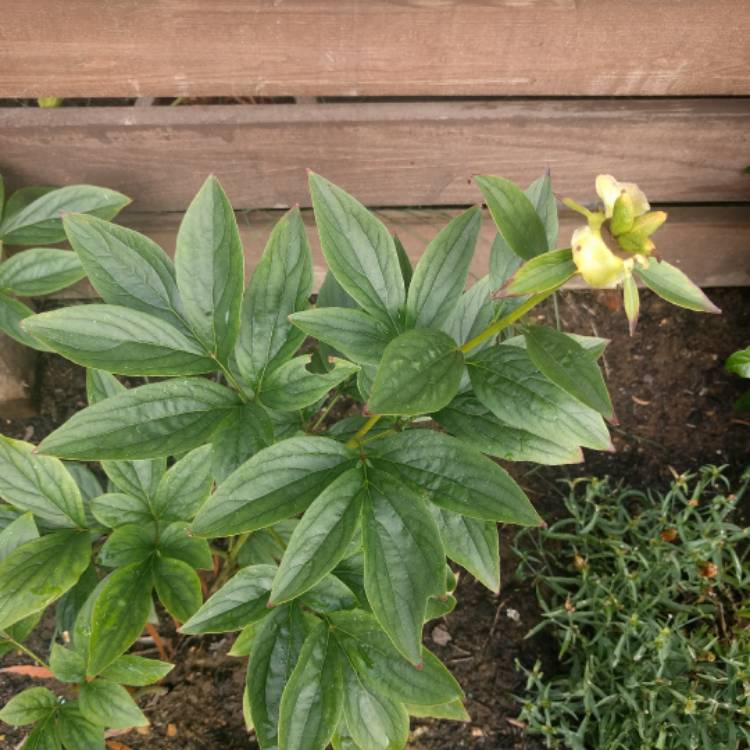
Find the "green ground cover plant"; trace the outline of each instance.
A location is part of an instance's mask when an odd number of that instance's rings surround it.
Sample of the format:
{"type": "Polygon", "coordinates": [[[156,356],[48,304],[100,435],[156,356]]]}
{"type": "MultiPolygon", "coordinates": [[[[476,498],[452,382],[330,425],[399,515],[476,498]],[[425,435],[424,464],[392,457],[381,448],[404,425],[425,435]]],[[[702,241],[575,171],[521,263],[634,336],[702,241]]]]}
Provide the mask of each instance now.
{"type": "Polygon", "coordinates": [[[548,528],[521,532],[516,542],[520,576],[534,579],[543,618],[533,632],[547,630],[559,645],[560,667],[557,674],[545,674],[540,664],[528,671],[521,718],[531,733],[545,737],[546,747],[576,750],[654,748],[661,750],[735,749],[750,747],[750,572],[747,567],[750,532],[733,518],[748,489],[749,470],[734,491],[719,467],[708,466],[696,473],[677,476],[667,493],[643,492],[603,480],[576,480],[564,501],[569,515],[548,528]]]}
{"type": "Polygon", "coordinates": [[[523,491],[492,457],[557,464],[582,460],[582,448],[609,449],[612,406],[597,361],[607,342],[526,323],[523,316],[578,272],[598,287],[624,283],[628,315],[638,317],[634,276],[677,305],[717,311],[681,271],[653,257],[652,234],[666,216],[651,210],[638,187],[606,176],[597,187],[605,208],[594,212],[574,204],[587,220],[569,248],[557,249],[557,207],[548,176],[523,190],[499,176],[476,179],[498,229],[489,274],[465,289],[482,216],[478,206],[462,212],[437,234],[413,269],[397,238],[357,200],[319,175],[310,174],[310,187],[317,228],[329,272],[312,308],[312,260],[300,212],[293,209],[278,222],[246,287],[243,250],[231,204],[216,179],[209,177],[189,207],[178,232],[174,262],[149,238],[91,215],[70,212],[63,217],[64,232],[101,302],[72,306],[24,318],[23,335],[87,368],[88,405],[37,445],[0,438],[0,492],[4,530],[0,535],[0,640],[6,650],[19,650],[49,605],[55,605],[57,634],[48,659],[33,656],[58,682],[21,692],[0,711],[3,722],[31,727],[25,748],[102,749],[105,730],[147,723],[129,690],[160,680],[171,665],[128,652],[147,624],[168,612],[186,634],[239,633],[232,654],[249,657],[244,702],[246,719],[264,750],[393,749],[406,745],[410,715],[466,719],[461,688],[440,661],[420,643],[423,624],[453,609],[456,578],[448,560],[467,569],[494,592],[500,587],[497,522],[536,527],[542,522],[523,491]],[[344,397],[360,404],[362,413],[332,420],[332,408],[344,397]],[[127,389],[116,375],[154,379],[127,389]]]}

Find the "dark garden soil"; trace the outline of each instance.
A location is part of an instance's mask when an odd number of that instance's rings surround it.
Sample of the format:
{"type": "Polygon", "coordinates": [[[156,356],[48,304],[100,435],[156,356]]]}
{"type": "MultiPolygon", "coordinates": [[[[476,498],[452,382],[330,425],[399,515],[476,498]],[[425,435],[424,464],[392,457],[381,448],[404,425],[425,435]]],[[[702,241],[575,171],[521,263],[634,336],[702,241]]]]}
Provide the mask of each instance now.
{"type": "MultiPolygon", "coordinates": [[[[747,384],[722,370],[728,354],[750,342],[750,289],[718,289],[709,296],[724,310],[721,316],[701,315],[677,309],[645,292],[637,336],[629,339],[623,311],[616,309],[616,294],[564,293],[559,304],[563,329],[613,339],[603,361],[620,425],[613,427],[614,453],[587,453],[584,464],[540,469],[520,463],[508,467],[532,497],[541,514],[549,520],[560,512],[560,480],[581,476],[608,475],[638,486],[665,487],[674,472],[684,472],[706,463],[729,464],[729,475],[736,477],[750,462],[750,415],[733,414],[731,406],[747,384]]],[[[465,573],[460,579],[456,611],[428,625],[425,631],[426,644],[446,661],[464,688],[472,721],[466,724],[429,721],[413,721],[410,748],[417,750],[450,750],[461,747],[482,750],[516,750],[541,748],[536,740],[525,738],[514,718],[519,710],[513,696],[523,690],[523,679],[513,666],[516,659],[529,667],[539,658],[550,671],[555,669],[555,646],[543,635],[524,641],[524,635],[540,618],[532,590],[514,577],[512,530],[503,528],[501,538],[504,586],[498,597],[485,590],[465,573]]],[[[143,692],[139,701],[153,723],[146,734],[133,732],[114,738],[113,750],[237,750],[257,747],[242,725],[241,700],[245,661],[228,657],[231,638],[178,638],[167,624],[162,634],[168,647],[177,649],[175,669],[158,687],[143,692]]],[[[0,432],[36,443],[85,404],[83,372],[54,356],[41,356],[37,392],[39,416],[16,420],[0,419],[0,432]]],[[[27,679],[7,674],[0,678],[0,703],[17,691],[27,679]]],[[[23,734],[0,729],[0,748],[14,748],[23,734]]],[[[43,628],[34,645],[44,652],[51,633],[43,628]]],[[[24,657],[7,656],[2,665],[25,663],[24,657]]],[[[550,323],[555,317],[551,305],[541,312],[550,323]]]]}

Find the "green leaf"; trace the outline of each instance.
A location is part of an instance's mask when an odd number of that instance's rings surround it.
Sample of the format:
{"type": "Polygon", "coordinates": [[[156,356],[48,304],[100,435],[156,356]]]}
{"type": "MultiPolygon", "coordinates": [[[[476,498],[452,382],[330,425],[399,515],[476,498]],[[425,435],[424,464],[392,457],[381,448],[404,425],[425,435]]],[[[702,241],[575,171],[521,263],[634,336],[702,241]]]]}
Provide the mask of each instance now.
{"type": "Polygon", "coordinates": [[[55,714],[51,714],[35,726],[32,732],[27,736],[23,746],[23,750],[62,750],[62,747],[57,725],[55,721],[55,714]]]}
{"type": "Polygon", "coordinates": [[[363,478],[360,469],[353,468],[343,473],[335,480],[312,502],[292,534],[273,583],[271,600],[276,604],[295,598],[316,584],[342,560],[358,524],[362,501],[363,478]]]}
{"type": "Polygon", "coordinates": [[[351,360],[360,364],[377,364],[382,356],[384,350],[393,335],[388,327],[367,313],[360,310],[341,307],[319,307],[314,309],[296,313],[290,316],[290,320],[306,334],[312,336],[339,351],[351,360]]]}
{"type": "Polygon", "coordinates": [[[119,527],[111,534],[99,552],[98,561],[103,566],[113,568],[144,562],[152,556],[155,550],[153,526],[149,525],[127,524],[119,527]]]}
{"type": "Polygon", "coordinates": [[[431,241],[416,267],[409,289],[406,305],[406,323],[408,327],[437,328],[452,310],[464,290],[481,223],[481,211],[476,205],[456,217],[431,241]]]}
{"type": "Polygon", "coordinates": [[[401,478],[418,485],[428,492],[433,502],[452,511],[480,519],[525,525],[538,525],[541,520],[523,491],[502,467],[456,438],[432,430],[416,429],[394,434],[373,443],[372,459],[374,463],[401,478]]]}
{"type": "Polygon", "coordinates": [[[161,531],[158,541],[158,550],[161,555],[183,561],[193,568],[209,570],[213,568],[213,560],[209,545],[205,539],[193,537],[187,523],[183,521],[178,521],[170,524],[161,531]]]}
{"type": "Polygon", "coordinates": [[[523,263],[523,259],[514,252],[503,238],[501,234],[497,233],[492,244],[490,252],[490,269],[489,277],[492,290],[497,289],[505,285],[523,263]]]}
{"type": "Polygon", "coordinates": [[[358,601],[356,595],[346,584],[333,574],[328,574],[301,596],[301,603],[317,612],[327,613],[356,608],[358,601]]]}
{"type": "Polygon", "coordinates": [[[343,710],[347,726],[356,745],[363,750],[401,750],[406,746],[409,730],[409,716],[402,703],[393,700],[367,687],[354,670],[347,665],[344,671],[344,695],[343,710]]]}
{"type": "Polygon", "coordinates": [[[418,718],[432,718],[466,722],[471,721],[471,718],[467,712],[461,700],[457,700],[447,703],[428,706],[408,703],[404,705],[409,714],[418,718]]]}
{"type": "Polygon", "coordinates": [[[447,405],[457,393],[464,367],[464,360],[453,339],[441,331],[429,329],[415,329],[402,334],[389,343],[378,368],[367,408],[371,414],[411,416],[437,411],[447,405]]]}
{"type": "Polygon", "coordinates": [[[89,405],[92,405],[107,398],[123,393],[126,389],[124,385],[112,374],[95,368],[90,368],[86,370],[86,392],[89,405]]]}
{"type": "Polygon", "coordinates": [[[39,351],[49,351],[48,347],[35,339],[21,328],[22,321],[34,315],[33,310],[19,301],[0,292],[0,330],[23,345],[39,351]]]}
{"type": "Polygon", "coordinates": [[[233,411],[233,417],[225,423],[221,430],[214,436],[212,445],[211,468],[217,482],[223,482],[226,478],[249,458],[274,442],[274,427],[265,409],[259,405],[251,402],[243,405],[233,411]]]}
{"type": "Polygon", "coordinates": [[[105,473],[115,488],[141,501],[148,511],[152,499],[156,492],[160,482],[166,471],[166,458],[162,458],[132,461],[102,461],[101,465],[105,473]]]}
{"type": "Polygon", "coordinates": [[[750,412],[750,391],[747,391],[735,402],[733,407],[735,411],[742,412],[750,412]]]}
{"type": "Polygon", "coordinates": [[[75,481],[58,459],[52,457],[36,455],[34,445],[0,435],[0,496],[16,508],[34,513],[38,517],[48,521],[56,526],[71,527],[86,527],[86,520],[81,495],[75,481]]]}
{"type": "Polygon", "coordinates": [[[216,633],[237,631],[269,614],[268,601],[272,583],[277,570],[275,566],[267,565],[252,565],[241,569],[221,588],[206,601],[181,627],[181,632],[190,634],[201,633],[216,633]]]}
{"type": "Polygon", "coordinates": [[[79,705],[82,716],[95,725],[115,729],[127,728],[137,726],[146,726],[150,723],[123,686],[102,679],[98,679],[93,681],[84,683],[81,687],[79,697],[79,705]]]}
{"type": "Polygon", "coordinates": [[[558,216],[556,199],[552,189],[550,175],[546,174],[532,182],[524,192],[533,205],[545,228],[548,249],[552,250],[556,247],[558,236],[558,216]]]}
{"type": "Polygon", "coordinates": [[[445,581],[445,557],[438,529],[424,502],[419,495],[398,479],[385,472],[376,469],[367,471],[362,523],[365,569],[365,587],[370,605],[378,621],[401,653],[414,664],[421,664],[421,633],[427,601],[430,596],[444,593],[445,581]]]}
{"type": "Polygon", "coordinates": [[[55,624],[58,632],[68,631],[72,633],[79,613],[100,581],[99,580],[92,562],[85,570],[75,585],[62,596],[55,606],[55,624]]]}
{"type": "Polygon", "coordinates": [[[443,322],[441,328],[458,344],[462,344],[474,337],[490,325],[494,316],[494,311],[492,303],[489,297],[490,289],[489,277],[483,277],[472,286],[468,291],[461,295],[452,311],[443,322]]]}
{"type": "Polygon", "coordinates": [[[67,682],[74,683],[82,681],[85,677],[86,667],[85,661],[82,656],[75,651],[64,647],[54,642],[50,651],[49,663],[50,669],[56,678],[62,682],[67,682]]]}
{"type": "Polygon", "coordinates": [[[12,726],[24,726],[41,721],[52,714],[58,705],[57,697],[49,690],[43,687],[33,687],[27,689],[11,698],[0,711],[0,720],[12,726]]]}
{"type": "Polygon", "coordinates": [[[600,415],[566,393],[540,373],[524,349],[511,345],[498,345],[484,350],[467,362],[472,385],[479,400],[503,422],[573,449],[579,445],[599,450],[610,449],[611,443],[607,429],[600,415]]]}
{"type": "Polygon", "coordinates": [[[53,350],[78,364],[125,375],[156,376],[191,375],[215,371],[217,367],[214,361],[205,356],[199,345],[168,323],[154,316],[124,307],[112,305],[88,304],[61,308],[25,319],[22,328],[53,350]]]}
{"type": "Polygon", "coordinates": [[[81,712],[78,702],[70,701],[61,706],[58,716],[57,729],[65,750],[105,750],[105,736],[103,727],[95,725],[87,720],[81,712]]]}
{"type": "Polygon", "coordinates": [[[317,373],[309,371],[310,355],[302,355],[285,363],[266,376],[260,394],[261,401],[269,408],[284,411],[294,411],[302,409],[315,403],[325,396],[328,392],[346,380],[359,370],[358,366],[344,360],[337,360],[332,370],[325,373],[317,373]]]}
{"type": "Polygon", "coordinates": [[[115,529],[128,524],[147,524],[153,522],[154,518],[146,501],[139,497],[122,493],[107,493],[95,498],[92,503],[91,507],[94,517],[101,523],[107,527],[115,529]]]}
{"type": "Polygon", "coordinates": [[[88,534],[69,530],[64,530],[51,533],[19,546],[0,563],[0,631],[31,614],[43,609],[58,598],[74,585],[89,563],[91,549],[88,534]]]}
{"type": "Polygon", "coordinates": [[[586,405],[602,414],[606,418],[613,418],[613,408],[604,379],[595,359],[589,352],[567,334],[548,327],[532,326],[525,330],[525,339],[529,356],[538,369],[555,384],[586,405]]]}
{"type": "Polygon", "coordinates": [[[298,209],[292,209],[276,224],[269,238],[261,260],[256,267],[243,297],[239,337],[235,350],[235,356],[241,374],[255,388],[263,379],[264,375],[289,358],[299,349],[305,337],[290,323],[289,316],[297,311],[306,309],[312,289],[312,262],[304,226],[298,209]]]}
{"type": "Polygon", "coordinates": [[[237,395],[226,387],[201,378],[169,380],[137,387],[80,411],[45,439],[39,447],[41,452],[78,460],[117,459],[138,459],[172,455],[190,450],[209,441],[239,401],[237,395]]]}
{"type": "Polygon", "coordinates": [[[477,176],[475,180],[483,194],[491,215],[499,231],[507,243],[517,255],[525,259],[529,259],[546,251],[548,246],[546,230],[532,202],[516,185],[504,178],[491,176],[477,176]]]}
{"type": "Polygon", "coordinates": [[[73,478],[80,491],[84,504],[84,508],[87,515],[87,522],[91,525],[91,519],[88,514],[90,504],[94,498],[103,493],[103,488],[97,477],[89,467],[83,463],[67,462],[63,462],[66,470],[73,478]]]}
{"type": "Polygon", "coordinates": [[[306,636],[306,627],[301,611],[294,603],[274,609],[265,619],[254,640],[248,664],[246,691],[258,742],[262,750],[270,750],[278,747],[277,729],[282,693],[297,662],[306,636]]]}
{"type": "MultiPolygon", "coordinates": [[[[237,657],[246,656],[250,654],[255,637],[264,621],[260,620],[246,626],[240,631],[228,653],[228,655],[237,657]]],[[[247,692],[245,689],[244,693],[247,697],[247,692]]]]}
{"type": "Polygon", "coordinates": [[[413,268],[407,252],[399,237],[394,233],[392,236],[397,253],[402,277],[404,281],[405,289],[407,293],[413,276],[413,268]]]}
{"type": "Polygon", "coordinates": [[[457,682],[441,662],[429,651],[422,646],[423,669],[417,669],[399,654],[371,614],[357,610],[334,613],[329,616],[337,637],[351,664],[364,683],[394,700],[425,705],[436,705],[463,698],[462,692],[457,682]]]}
{"type": "Polygon", "coordinates": [[[211,458],[213,447],[209,445],[204,445],[190,451],[172,466],[162,477],[150,503],[153,513],[161,520],[166,521],[191,520],[208,497],[213,481],[211,458]]]}
{"type": "Polygon", "coordinates": [[[318,621],[307,636],[295,667],[283,692],[279,716],[279,750],[318,750],[327,746],[336,728],[342,710],[343,694],[340,650],[326,623],[318,621]]]}
{"type": "Polygon", "coordinates": [[[447,556],[463,567],[488,588],[498,594],[500,589],[500,571],[499,548],[497,528],[495,522],[483,521],[461,515],[433,505],[431,509],[436,520],[447,556]]]}
{"type": "Polygon", "coordinates": [[[750,346],[733,353],[727,360],[725,366],[726,370],[739,376],[745,378],[750,378],[750,346]]]}
{"type": "Polygon", "coordinates": [[[287,439],[262,450],[243,464],[220,485],[196,515],[193,525],[193,532],[202,536],[225,536],[263,528],[302,512],[335,477],[346,469],[353,459],[343,445],[329,438],[306,436],[287,439]]]}
{"type": "Polygon", "coordinates": [[[136,563],[117,569],[104,580],[93,602],[90,636],[88,647],[88,661],[87,674],[92,676],[100,673],[126,651],[141,633],[146,623],[151,607],[152,572],[150,563],[136,563]]]}
{"type": "Polygon", "coordinates": [[[74,185],[49,191],[29,203],[19,210],[12,213],[7,212],[0,228],[0,238],[7,245],[48,245],[63,241],[65,237],[61,218],[63,214],[73,212],[90,214],[103,219],[111,219],[130,202],[129,198],[115,191],[90,185],[74,185]]]}
{"type": "Polygon", "coordinates": [[[189,330],[183,318],[173,263],[163,250],[149,238],[130,229],[89,216],[73,214],[64,217],[64,226],[68,239],[75,250],[92,285],[104,301],[112,305],[124,306],[159,318],[187,333],[189,330]]]}
{"type": "MultiPolygon", "coordinates": [[[[162,458],[134,461],[102,461],[101,466],[107,476],[117,489],[142,501],[137,507],[146,511],[151,518],[149,504],[166,470],[166,458],[162,458]]],[[[126,391],[125,387],[111,374],[98,369],[87,369],[87,393],[89,404],[93,404],[126,391]]]]}
{"type": "Polygon", "coordinates": [[[34,521],[33,514],[29,512],[19,516],[14,520],[0,532],[0,561],[4,560],[9,554],[22,545],[39,537],[38,529],[34,521]]]}
{"type": "Polygon", "coordinates": [[[17,213],[37,199],[58,189],[52,186],[27,186],[15,190],[12,195],[8,198],[3,216],[3,220],[7,220],[13,215],[17,213]]]}
{"type": "MultiPolygon", "coordinates": [[[[586,350],[593,360],[597,360],[602,356],[611,340],[595,336],[589,336],[572,333],[565,334],[586,350]]],[[[502,345],[515,346],[526,349],[527,348],[525,336],[521,334],[502,340],[502,345]]]]}
{"type": "Polygon", "coordinates": [[[629,323],[630,336],[634,335],[640,311],[640,301],[638,287],[632,275],[626,275],[623,280],[623,299],[625,312],[629,323]]]}
{"type": "Polygon", "coordinates": [[[161,680],[173,669],[173,665],[166,662],[129,654],[119,657],[102,672],[101,676],[109,681],[128,686],[138,687],[150,685],[161,680]]]}
{"type": "Polygon", "coordinates": [[[319,175],[310,173],[310,189],[322,250],[331,271],[340,285],[367,312],[394,330],[398,330],[398,324],[405,301],[405,286],[394,241],[383,223],[354,198],[319,175]]]}
{"type": "Polygon", "coordinates": [[[154,576],[156,591],[161,602],[173,617],[181,622],[187,621],[203,604],[200,580],[194,569],[189,565],[181,560],[167,557],[160,557],[154,566],[154,576]]]}
{"type": "Polygon", "coordinates": [[[652,258],[649,262],[648,268],[643,268],[636,264],[633,269],[633,274],[656,294],[671,303],[691,310],[719,314],[721,310],[712,303],[699,287],[695,284],[679,269],[665,261],[658,261],[652,258]]]}
{"type": "Polygon", "coordinates": [[[0,289],[6,289],[21,296],[41,296],[60,290],[82,279],[85,273],[76,254],[69,251],[50,248],[34,248],[17,253],[0,264],[0,289]]]}
{"type": "Polygon", "coordinates": [[[543,293],[557,288],[569,280],[577,271],[570,248],[566,248],[543,253],[524,263],[510,278],[501,291],[504,296],[518,296],[543,293]]]}
{"type": "Polygon", "coordinates": [[[435,420],[452,434],[483,452],[509,461],[525,461],[549,465],[576,463],[583,461],[583,454],[578,446],[563,445],[520,428],[513,427],[501,421],[472,394],[460,394],[444,409],[434,415],[435,420]]]}
{"type": "Polygon", "coordinates": [[[238,228],[232,207],[217,179],[212,176],[207,179],[187,209],[177,234],[175,260],[176,278],[186,316],[196,334],[210,353],[226,364],[237,338],[244,281],[244,256],[238,228]]]}

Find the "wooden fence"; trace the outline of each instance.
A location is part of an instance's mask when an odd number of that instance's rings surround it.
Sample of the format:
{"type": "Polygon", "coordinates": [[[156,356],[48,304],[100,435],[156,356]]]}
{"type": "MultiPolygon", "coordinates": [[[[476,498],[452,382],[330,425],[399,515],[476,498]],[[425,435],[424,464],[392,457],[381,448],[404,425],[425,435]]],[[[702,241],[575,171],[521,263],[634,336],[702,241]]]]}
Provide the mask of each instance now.
{"type": "MultiPolygon", "coordinates": [[[[298,203],[307,207],[306,167],[323,173],[377,209],[415,257],[456,208],[480,200],[471,178],[478,173],[499,173],[525,184],[549,167],[556,192],[591,201],[595,174],[606,172],[641,183],[656,204],[668,207],[671,220],[660,234],[660,250],[706,286],[750,284],[750,178],[741,171],[750,161],[750,9],[746,0],[458,0],[66,0],[5,0],[0,28],[0,100],[56,96],[88,103],[46,111],[30,106],[0,107],[0,169],[10,186],[91,182],[122,190],[135,200],[121,220],[172,248],[180,214],[207,173],[217,173],[239,212],[249,267],[255,265],[276,210],[298,203]],[[194,97],[211,97],[211,104],[194,104],[194,97]],[[161,106],[181,96],[181,106],[161,106]]],[[[4,342],[0,347],[0,397],[23,405],[30,377],[28,360],[4,342]]],[[[484,272],[493,231],[486,221],[474,272],[484,272]]],[[[562,238],[572,230],[572,217],[562,214],[562,238]]],[[[91,293],[82,285],[65,296],[91,293]]]]}

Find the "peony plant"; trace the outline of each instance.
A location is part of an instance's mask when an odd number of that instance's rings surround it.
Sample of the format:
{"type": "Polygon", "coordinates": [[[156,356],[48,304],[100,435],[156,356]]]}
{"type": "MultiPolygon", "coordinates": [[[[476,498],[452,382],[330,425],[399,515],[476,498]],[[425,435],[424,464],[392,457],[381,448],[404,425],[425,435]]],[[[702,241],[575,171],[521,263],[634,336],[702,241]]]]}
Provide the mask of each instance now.
{"type": "Polygon", "coordinates": [[[597,287],[638,279],[676,304],[713,311],[711,304],[679,270],[655,259],[649,237],[658,222],[639,190],[604,177],[597,183],[605,210],[582,210],[588,225],[575,233],[571,248],[557,249],[557,207],[548,176],[523,191],[507,179],[487,176],[476,179],[498,229],[488,275],[465,288],[482,218],[476,205],[455,217],[430,242],[415,268],[380,220],[346,192],[317,174],[309,175],[318,233],[329,272],[312,307],[312,261],[300,212],[292,209],[275,226],[258,266],[243,290],[243,249],[230,202],[214,177],[206,181],[181,221],[174,262],[149,238],[91,215],[65,214],[64,231],[101,302],[72,306],[24,318],[23,335],[87,368],[88,405],[37,445],[0,437],[0,648],[31,654],[49,685],[21,691],[0,712],[0,720],[30,728],[25,748],[102,749],[106,731],[148,723],[129,690],[163,679],[172,665],[130,651],[143,631],[172,616],[184,634],[238,633],[231,654],[248,658],[243,714],[263,750],[396,749],[407,743],[410,715],[467,720],[461,688],[438,658],[422,645],[422,626],[454,608],[458,564],[496,593],[500,587],[497,523],[537,526],[543,522],[521,488],[494,458],[552,464],[582,461],[582,448],[608,449],[612,404],[597,361],[607,341],[532,324],[523,316],[577,273],[597,287]],[[47,659],[23,644],[50,605],[55,605],[56,636],[47,659]],[[126,389],[116,375],[158,378],[126,389]],[[335,405],[349,401],[361,411],[337,419],[335,405]]]}

